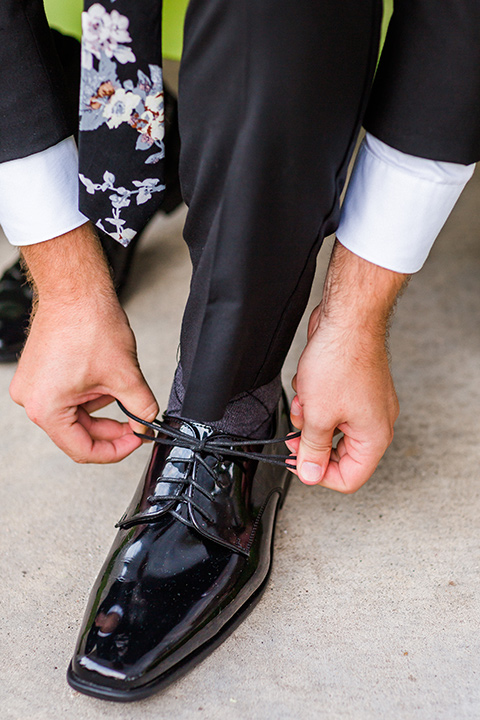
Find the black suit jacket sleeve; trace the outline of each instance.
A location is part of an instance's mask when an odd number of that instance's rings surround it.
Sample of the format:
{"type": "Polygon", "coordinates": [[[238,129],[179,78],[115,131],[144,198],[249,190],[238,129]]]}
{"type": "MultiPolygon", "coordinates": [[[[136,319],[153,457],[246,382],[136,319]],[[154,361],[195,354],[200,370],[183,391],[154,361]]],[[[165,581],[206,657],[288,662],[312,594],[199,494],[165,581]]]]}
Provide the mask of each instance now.
{"type": "Polygon", "coordinates": [[[75,127],[74,118],[68,104],[68,94],[59,61],[45,15],[42,0],[0,0],[0,162],[27,156],[46,149],[72,134],[75,127]]]}
{"type": "Polygon", "coordinates": [[[388,144],[406,153],[432,159],[468,164],[480,160],[480,0],[395,0],[395,8],[376,77],[364,124],[370,132],[388,144]]]}

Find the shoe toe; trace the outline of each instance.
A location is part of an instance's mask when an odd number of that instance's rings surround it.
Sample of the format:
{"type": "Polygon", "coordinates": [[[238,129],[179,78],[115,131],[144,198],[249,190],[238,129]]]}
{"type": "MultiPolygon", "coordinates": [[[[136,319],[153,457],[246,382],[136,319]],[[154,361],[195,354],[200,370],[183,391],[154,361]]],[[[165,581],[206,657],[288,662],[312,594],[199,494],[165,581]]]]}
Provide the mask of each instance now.
{"type": "Polygon", "coordinates": [[[175,519],[164,528],[160,543],[158,527],[144,526],[139,534],[136,552],[134,542],[126,551],[118,553],[110,574],[103,574],[103,583],[94,592],[87,613],[87,619],[72,662],[69,680],[94,689],[98,695],[117,693],[126,696],[153,681],[158,684],[160,678],[217,632],[219,599],[223,598],[228,607],[231,589],[238,586],[237,578],[245,571],[247,562],[244,557],[205,539],[175,519]],[[155,549],[160,547],[163,551],[157,555],[155,549]]]}

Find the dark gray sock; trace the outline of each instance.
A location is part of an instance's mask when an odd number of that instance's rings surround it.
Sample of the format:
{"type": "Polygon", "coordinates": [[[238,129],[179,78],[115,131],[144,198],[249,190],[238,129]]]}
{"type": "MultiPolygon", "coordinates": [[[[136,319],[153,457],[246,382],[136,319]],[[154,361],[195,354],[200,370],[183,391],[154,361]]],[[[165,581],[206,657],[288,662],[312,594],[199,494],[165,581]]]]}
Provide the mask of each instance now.
{"type": "MultiPolygon", "coordinates": [[[[282,393],[281,377],[279,375],[271,382],[253,391],[243,392],[233,398],[228,404],[222,420],[207,423],[207,424],[225,432],[253,439],[262,439],[268,437],[270,429],[270,423],[272,416],[276,409],[282,393]]],[[[182,380],[182,369],[180,363],[176,371],[170,395],[167,412],[169,414],[181,416],[184,394],[184,388],[182,380]]]]}

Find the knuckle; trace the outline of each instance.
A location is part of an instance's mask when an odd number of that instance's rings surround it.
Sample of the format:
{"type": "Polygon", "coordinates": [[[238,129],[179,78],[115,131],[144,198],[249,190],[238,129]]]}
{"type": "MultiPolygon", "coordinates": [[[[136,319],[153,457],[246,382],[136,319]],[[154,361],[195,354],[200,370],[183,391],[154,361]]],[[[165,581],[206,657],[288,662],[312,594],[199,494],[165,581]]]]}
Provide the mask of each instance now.
{"type": "Polygon", "coordinates": [[[372,433],[371,444],[372,453],[381,456],[393,441],[394,433],[393,424],[384,422],[376,426],[375,433],[372,433]]]}
{"type": "Polygon", "coordinates": [[[351,495],[357,492],[363,485],[366,481],[366,478],[361,480],[351,481],[347,481],[344,486],[341,490],[342,494],[351,495]]]}
{"type": "Polygon", "coordinates": [[[342,494],[347,495],[352,495],[358,491],[359,487],[353,486],[351,487],[345,487],[342,491],[341,489],[342,494]]]}
{"type": "Polygon", "coordinates": [[[17,389],[10,386],[9,391],[10,397],[15,404],[21,405],[23,404],[21,400],[20,394],[18,394],[16,390],[17,389]]]}
{"type": "Polygon", "coordinates": [[[19,386],[14,377],[10,384],[9,389],[9,393],[11,398],[15,403],[19,405],[23,405],[22,394],[20,390],[19,386]]]}
{"type": "Polygon", "coordinates": [[[393,440],[394,434],[394,430],[392,425],[387,425],[389,426],[384,427],[383,431],[381,435],[382,443],[382,447],[386,449],[392,442],[393,440]]]}
{"type": "Polygon", "coordinates": [[[89,461],[86,457],[82,455],[70,454],[71,459],[77,464],[84,465],[82,464],[87,464],[90,462],[89,461]]]}
{"type": "Polygon", "coordinates": [[[395,395],[391,400],[390,404],[389,405],[389,412],[392,418],[392,422],[393,424],[398,417],[400,413],[400,405],[398,399],[399,398],[395,395]]]}
{"type": "Polygon", "coordinates": [[[30,401],[24,404],[25,411],[28,417],[33,423],[43,428],[45,421],[45,416],[41,406],[39,403],[30,401]]]}
{"type": "Polygon", "coordinates": [[[153,399],[146,408],[141,416],[144,419],[150,422],[156,418],[159,412],[159,408],[157,402],[153,399]]]}

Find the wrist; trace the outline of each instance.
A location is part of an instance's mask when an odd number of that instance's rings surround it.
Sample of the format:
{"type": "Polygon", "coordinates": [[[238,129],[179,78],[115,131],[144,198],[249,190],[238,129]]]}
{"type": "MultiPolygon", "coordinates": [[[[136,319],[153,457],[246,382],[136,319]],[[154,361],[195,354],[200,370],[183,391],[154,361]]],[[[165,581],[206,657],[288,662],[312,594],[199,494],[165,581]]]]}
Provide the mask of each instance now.
{"type": "Polygon", "coordinates": [[[336,241],[332,254],[324,286],[323,298],[318,309],[317,324],[326,329],[333,327],[350,335],[358,334],[380,339],[384,338],[388,328],[389,322],[397,297],[405,286],[408,279],[407,275],[395,272],[373,264],[349,251],[336,241]]]}
{"type": "Polygon", "coordinates": [[[22,248],[22,255],[28,270],[29,279],[34,285],[38,299],[43,305],[47,304],[92,303],[116,297],[109,269],[100,242],[89,222],[82,226],[59,237],[40,243],[22,248]]]}

